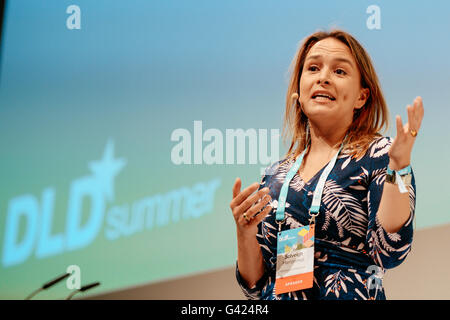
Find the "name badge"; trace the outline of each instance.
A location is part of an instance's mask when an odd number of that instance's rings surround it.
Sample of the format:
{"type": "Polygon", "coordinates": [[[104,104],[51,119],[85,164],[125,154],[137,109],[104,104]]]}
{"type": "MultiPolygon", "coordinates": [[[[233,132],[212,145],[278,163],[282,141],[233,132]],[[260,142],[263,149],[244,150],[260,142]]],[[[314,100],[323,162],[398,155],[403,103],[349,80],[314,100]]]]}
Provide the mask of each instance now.
{"type": "Polygon", "coordinates": [[[279,294],[311,288],[313,284],[314,254],[314,224],[284,231],[278,233],[277,247],[276,279],[275,284],[275,294],[279,294]]]}

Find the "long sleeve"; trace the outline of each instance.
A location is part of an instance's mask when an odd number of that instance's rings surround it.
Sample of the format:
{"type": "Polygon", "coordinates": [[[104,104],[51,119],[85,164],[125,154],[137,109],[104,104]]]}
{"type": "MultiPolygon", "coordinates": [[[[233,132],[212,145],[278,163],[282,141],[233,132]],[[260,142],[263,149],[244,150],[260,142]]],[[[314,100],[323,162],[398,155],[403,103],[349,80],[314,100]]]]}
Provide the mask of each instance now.
{"type": "MultiPolygon", "coordinates": [[[[263,226],[266,224],[263,220],[258,226],[258,230],[256,237],[260,245],[260,247],[263,257],[265,271],[263,275],[252,288],[248,287],[240,276],[237,260],[236,263],[236,279],[240,287],[244,294],[248,299],[257,300],[261,299],[263,288],[269,283],[269,270],[274,269],[276,261],[276,233],[275,235],[271,232],[267,230],[267,226],[263,226]],[[275,244],[270,242],[269,237],[275,241],[275,244]],[[268,265],[267,261],[272,261],[268,265]]],[[[266,170],[262,177],[259,188],[258,190],[269,186],[271,178],[276,171],[280,162],[278,162],[266,168],[266,170]]],[[[274,197],[273,191],[271,188],[270,196],[274,197]]]]}
{"type": "Polygon", "coordinates": [[[236,277],[238,284],[246,297],[250,300],[260,300],[262,295],[262,290],[268,280],[268,273],[266,270],[263,276],[257,282],[252,288],[249,288],[244,282],[240,275],[237,262],[236,263],[236,277]]]}
{"type": "Polygon", "coordinates": [[[392,143],[392,139],[386,146],[385,150],[386,152],[372,161],[373,165],[369,182],[368,195],[368,205],[369,223],[367,235],[367,242],[369,245],[369,254],[377,265],[385,269],[393,268],[399,265],[403,262],[410,251],[413,237],[413,223],[415,212],[416,187],[413,171],[411,186],[407,187],[409,195],[410,211],[410,217],[398,232],[392,233],[387,232],[378,221],[377,214],[383,191],[386,175],[386,168],[389,162],[387,151],[392,143]]]}

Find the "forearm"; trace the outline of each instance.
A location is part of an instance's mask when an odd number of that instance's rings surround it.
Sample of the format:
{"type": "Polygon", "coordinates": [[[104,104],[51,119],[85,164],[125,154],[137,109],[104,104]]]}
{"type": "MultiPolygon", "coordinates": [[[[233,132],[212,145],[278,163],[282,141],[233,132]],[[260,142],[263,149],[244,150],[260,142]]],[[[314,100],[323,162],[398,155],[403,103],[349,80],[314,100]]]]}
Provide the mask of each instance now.
{"type": "Polygon", "coordinates": [[[410,214],[409,192],[404,193],[400,193],[398,185],[390,183],[385,182],[381,199],[379,207],[377,214],[378,220],[386,231],[390,233],[394,233],[400,230],[409,218],[410,214]]]}
{"type": "Polygon", "coordinates": [[[263,259],[260,247],[256,237],[247,238],[244,236],[238,234],[237,238],[238,248],[238,266],[241,277],[246,283],[247,287],[251,288],[255,285],[258,280],[263,276],[264,272],[264,266],[263,259]]]}

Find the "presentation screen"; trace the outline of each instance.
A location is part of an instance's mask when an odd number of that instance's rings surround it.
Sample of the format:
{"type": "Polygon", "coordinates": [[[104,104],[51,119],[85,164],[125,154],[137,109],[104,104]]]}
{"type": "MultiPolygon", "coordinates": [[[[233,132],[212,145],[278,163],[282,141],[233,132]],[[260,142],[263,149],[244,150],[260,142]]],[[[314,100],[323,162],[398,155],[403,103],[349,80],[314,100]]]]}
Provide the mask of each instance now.
{"type": "MultiPolygon", "coordinates": [[[[417,183],[416,229],[450,223],[449,209],[443,203],[450,193],[448,120],[450,116],[449,59],[450,2],[446,1],[319,1],[191,1],[41,0],[29,1],[15,0],[6,2],[2,40],[0,95],[0,299],[22,299],[46,282],[69,270],[79,272],[82,286],[97,281],[102,284],[86,294],[97,294],[232,267],[237,259],[236,226],[229,206],[235,179],[240,176],[244,187],[260,180],[264,168],[284,157],[287,148],[281,137],[290,64],[301,41],[315,31],[340,28],[352,34],[366,48],[374,63],[390,112],[390,128],[384,135],[396,137],[395,114],[407,121],[406,107],[419,95],[424,99],[425,117],[414,147],[411,163],[417,183]]],[[[39,295],[43,299],[64,299],[72,290],[63,282],[39,295]]]]}

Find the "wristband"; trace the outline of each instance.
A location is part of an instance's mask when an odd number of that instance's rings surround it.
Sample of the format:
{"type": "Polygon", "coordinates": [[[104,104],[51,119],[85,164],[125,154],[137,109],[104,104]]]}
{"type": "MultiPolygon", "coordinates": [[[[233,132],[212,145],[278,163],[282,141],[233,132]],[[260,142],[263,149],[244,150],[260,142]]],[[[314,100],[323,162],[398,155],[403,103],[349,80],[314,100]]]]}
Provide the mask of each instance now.
{"type": "MultiPolygon", "coordinates": [[[[398,172],[400,176],[403,176],[411,173],[411,166],[409,165],[399,170],[396,170],[396,172],[398,172]]],[[[388,164],[387,169],[387,174],[393,174],[394,172],[394,170],[390,169],[388,164]]]]}
{"type": "Polygon", "coordinates": [[[399,170],[395,171],[389,168],[389,164],[386,169],[387,173],[386,178],[386,182],[393,184],[397,184],[399,188],[400,193],[406,193],[407,191],[406,186],[410,186],[411,184],[412,177],[411,170],[411,166],[409,165],[399,170]]]}

